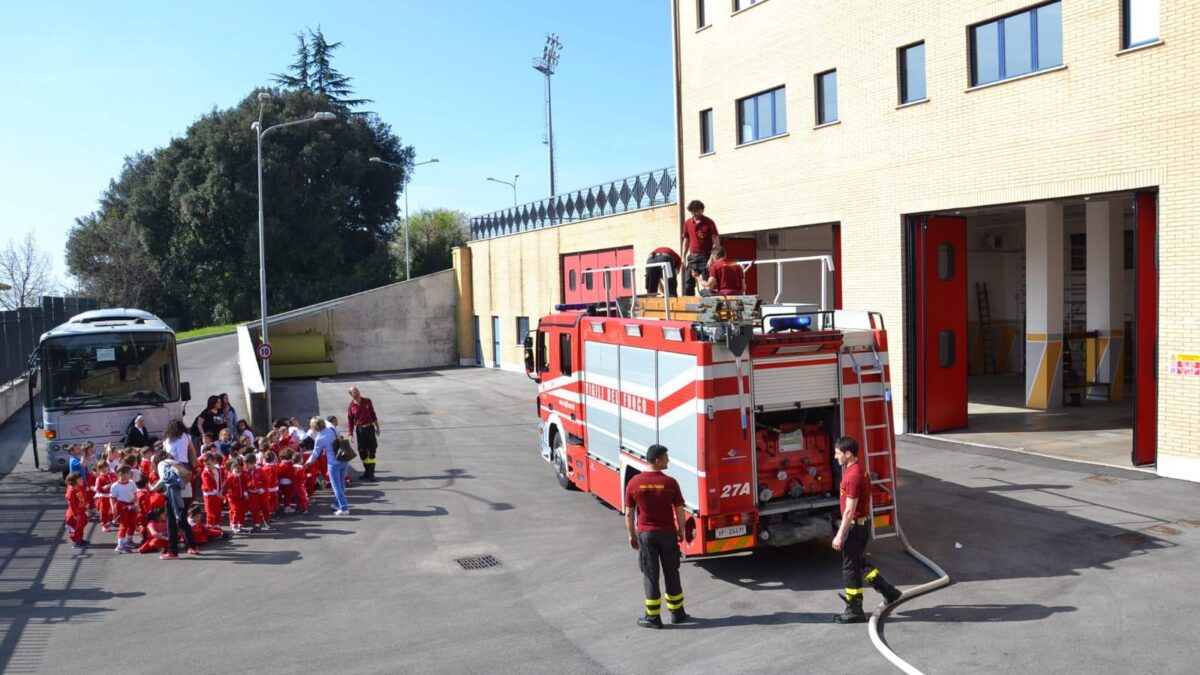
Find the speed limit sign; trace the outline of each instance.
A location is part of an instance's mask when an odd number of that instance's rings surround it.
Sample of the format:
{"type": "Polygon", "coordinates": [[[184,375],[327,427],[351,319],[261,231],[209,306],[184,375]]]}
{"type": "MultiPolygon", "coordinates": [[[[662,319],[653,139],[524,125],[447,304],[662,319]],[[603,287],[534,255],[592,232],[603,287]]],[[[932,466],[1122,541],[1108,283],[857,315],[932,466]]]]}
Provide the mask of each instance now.
{"type": "Polygon", "coordinates": [[[263,360],[270,360],[273,353],[273,349],[269,343],[262,343],[257,348],[257,355],[263,360]]]}

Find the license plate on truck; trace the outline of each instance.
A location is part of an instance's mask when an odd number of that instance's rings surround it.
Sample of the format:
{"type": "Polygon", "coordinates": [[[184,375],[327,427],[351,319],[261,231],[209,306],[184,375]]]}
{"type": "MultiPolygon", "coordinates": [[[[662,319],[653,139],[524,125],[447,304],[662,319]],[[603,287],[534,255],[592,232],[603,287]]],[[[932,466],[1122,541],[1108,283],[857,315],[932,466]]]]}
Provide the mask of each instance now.
{"type": "Polygon", "coordinates": [[[720,539],[745,535],[747,531],[747,525],[738,525],[736,526],[723,527],[715,529],[715,538],[720,539]]]}

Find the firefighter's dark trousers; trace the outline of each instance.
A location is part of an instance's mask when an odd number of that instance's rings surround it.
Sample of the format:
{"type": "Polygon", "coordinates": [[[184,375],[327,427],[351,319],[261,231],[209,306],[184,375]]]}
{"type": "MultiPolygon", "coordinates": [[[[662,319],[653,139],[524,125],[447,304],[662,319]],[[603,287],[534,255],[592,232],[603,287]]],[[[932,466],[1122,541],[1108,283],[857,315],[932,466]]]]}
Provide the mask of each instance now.
{"type": "Polygon", "coordinates": [[[693,296],[696,292],[696,282],[691,273],[694,271],[700,274],[703,279],[707,276],[707,272],[710,253],[706,252],[698,254],[689,254],[688,253],[683,274],[684,289],[683,296],[693,296]]]}
{"type": "MultiPolygon", "coordinates": [[[[848,600],[852,600],[854,596],[861,597],[863,593],[864,572],[870,566],[866,561],[865,555],[869,537],[867,525],[853,524],[849,529],[842,547],[842,572],[846,596],[848,600]]],[[[872,567],[872,574],[876,573],[872,567]]]]}
{"type": "Polygon", "coordinates": [[[356,431],[359,443],[358,452],[361,460],[364,466],[364,479],[373,479],[375,471],[377,440],[374,426],[366,425],[356,427],[356,431]]]}
{"type": "Polygon", "coordinates": [[[645,605],[646,616],[655,617],[661,615],[662,597],[659,586],[660,568],[665,582],[667,606],[671,610],[683,609],[683,593],[679,577],[680,552],[674,532],[651,531],[638,533],[639,551],[639,565],[644,577],[645,605]]]}

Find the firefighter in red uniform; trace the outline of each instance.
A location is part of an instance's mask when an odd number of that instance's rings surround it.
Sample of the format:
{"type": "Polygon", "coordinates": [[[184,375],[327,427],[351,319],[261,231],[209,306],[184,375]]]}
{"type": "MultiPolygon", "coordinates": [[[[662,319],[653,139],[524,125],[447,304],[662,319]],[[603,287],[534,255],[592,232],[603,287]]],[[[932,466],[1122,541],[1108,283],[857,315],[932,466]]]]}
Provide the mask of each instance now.
{"type": "Polygon", "coordinates": [[[862,461],[860,461],[858,443],[852,438],[844,435],[835,442],[835,458],[843,470],[839,494],[839,508],[841,515],[841,522],[832,543],[833,548],[842,552],[842,571],[845,590],[844,600],[846,605],[844,612],[833,619],[838,623],[858,623],[867,621],[863,608],[863,580],[867,581],[873,588],[883,596],[887,604],[895,603],[901,596],[901,592],[885,580],[878,570],[866,562],[865,555],[870,534],[868,529],[870,514],[869,507],[871,484],[862,461]]]}
{"type": "Polygon", "coordinates": [[[705,274],[713,246],[719,244],[720,239],[715,222],[704,215],[705,205],[698,200],[692,200],[686,208],[693,216],[685,221],[680,253],[686,256],[687,272],[684,276],[684,296],[695,295],[696,286],[692,272],[705,274]]]}
{"type": "Polygon", "coordinates": [[[357,431],[359,455],[364,466],[364,472],[360,478],[365,482],[375,480],[377,440],[380,435],[380,424],[371,400],[362,396],[358,386],[352,386],[348,392],[352,400],[347,411],[347,425],[349,438],[353,442],[357,431]]]}
{"type": "Polygon", "coordinates": [[[678,544],[684,537],[685,514],[681,492],[677,481],[663,473],[669,462],[667,447],[655,444],[647,448],[646,459],[653,469],[636,475],[628,484],[625,493],[625,519],[631,548],[639,551],[639,565],[644,577],[645,614],[636,621],[639,626],[650,628],[662,628],[661,612],[662,600],[659,585],[660,568],[665,581],[666,599],[674,625],[690,620],[684,609],[684,597],[679,577],[680,553],[678,544]]]}

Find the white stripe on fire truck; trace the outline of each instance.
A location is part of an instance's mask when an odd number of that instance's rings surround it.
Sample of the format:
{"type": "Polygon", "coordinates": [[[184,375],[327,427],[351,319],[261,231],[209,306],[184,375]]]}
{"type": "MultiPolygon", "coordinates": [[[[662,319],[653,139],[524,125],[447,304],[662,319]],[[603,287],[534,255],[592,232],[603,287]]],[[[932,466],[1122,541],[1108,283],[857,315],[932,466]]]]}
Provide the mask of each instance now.
{"type": "MultiPolygon", "coordinates": [[[[677,459],[674,457],[670,457],[670,466],[677,467],[695,475],[705,477],[706,473],[701,471],[687,463],[677,459]]],[[[647,448],[639,444],[626,440],[623,444],[628,448],[640,452],[644,454],[647,448]]]]}

